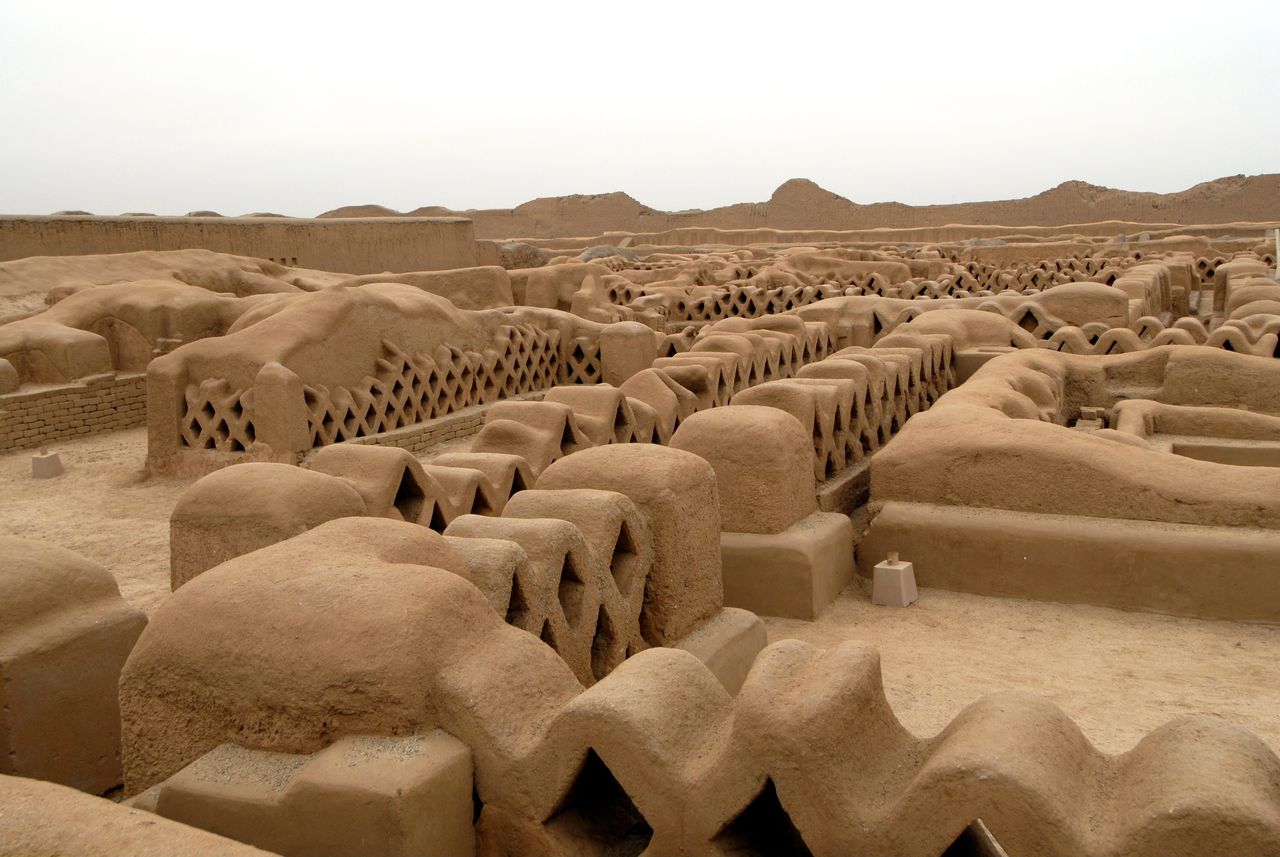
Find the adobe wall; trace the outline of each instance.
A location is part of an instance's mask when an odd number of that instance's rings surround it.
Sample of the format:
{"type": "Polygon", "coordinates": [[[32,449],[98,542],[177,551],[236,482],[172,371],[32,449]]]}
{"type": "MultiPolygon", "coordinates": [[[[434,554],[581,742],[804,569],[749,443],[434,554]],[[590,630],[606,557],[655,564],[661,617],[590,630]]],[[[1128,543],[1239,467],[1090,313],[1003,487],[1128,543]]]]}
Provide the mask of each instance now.
{"type": "Polygon", "coordinates": [[[472,222],[463,218],[357,219],[231,218],[46,216],[4,216],[0,218],[0,262],[27,257],[117,253],[145,250],[203,249],[270,260],[291,266],[355,274],[452,269],[477,266],[477,252],[472,222]]]}
{"type": "MultiPolygon", "coordinates": [[[[1125,432],[1100,433],[1069,428],[1084,408],[1114,409],[1119,401],[1138,397],[1170,405],[1237,409],[1258,414],[1280,415],[1280,365],[1273,359],[1216,348],[1184,344],[1158,346],[1131,353],[1085,357],[1038,348],[1021,350],[990,361],[959,389],[905,427],[894,444],[874,459],[871,476],[873,502],[903,501],[1046,514],[1143,520],[1160,523],[1280,530],[1280,485],[1268,468],[1221,465],[1170,454],[1132,435],[1136,442],[1125,442],[1125,432]]],[[[920,321],[944,320],[944,314],[929,314],[879,341],[909,344],[920,321]]]]}
{"type": "Polygon", "coordinates": [[[1086,604],[1188,617],[1276,623],[1280,616],[1276,607],[1274,570],[1280,563],[1280,534],[1273,530],[1158,523],[1122,518],[1044,514],[940,504],[890,501],[884,505],[857,549],[860,574],[872,578],[875,564],[893,549],[912,559],[918,586],[1001,597],[1086,604]]]}
{"type": "MultiPolygon", "coordinates": [[[[318,753],[341,736],[424,735],[441,728],[471,749],[474,799],[459,812],[475,821],[477,854],[887,854],[920,857],[941,854],[970,822],[980,817],[1013,855],[1199,855],[1213,841],[1221,854],[1272,855],[1280,834],[1275,787],[1280,761],[1253,735],[1214,717],[1181,718],[1153,731],[1124,756],[1105,755],[1052,703],[1023,692],[990,695],[969,706],[935,737],[919,739],[904,728],[885,697],[878,654],[863,642],[848,641],[825,651],[791,639],[761,650],[737,694],[730,694],[699,657],[661,641],[583,682],[552,643],[509,622],[471,579],[464,555],[502,541],[519,545],[534,581],[548,581],[548,604],[567,567],[584,582],[617,588],[605,562],[622,524],[581,529],[562,515],[610,502],[626,508],[633,546],[681,578],[693,571],[719,572],[712,532],[683,525],[700,500],[718,525],[711,467],[690,453],[644,444],[613,444],[571,454],[552,466],[526,496],[524,515],[466,516],[442,538],[404,521],[351,518],[330,521],[293,538],[238,557],[180,587],[159,609],[126,663],[120,682],[126,792],[136,794],[159,784],[158,810],[164,814],[200,770],[187,767],[229,743],[268,753],[318,753]],[[638,485],[634,497],[598,488],[600,478],[638,485]],[[682,465],[693,474],[674,491],[660,484],[682,465]]],[[[224,765],[231,788],[199,798],[211,823],[244,816],[245,798],[264,792],[239,769],[224,765]]],[[[616,645],[621,627],[585,593],[582,628],[606,628],[606,641],[616,645]]],[[[655,604],[712,603],[716,595],[655,586],[655,604]]],[[[314,799],[254,830],[259,837],[329,805],[314,799]]],[[[514,592],[515,564],[500,574],[505,591],[514,592]]]]}
{"type": "Polygon", "coordinates": [[[140,425],[146,423],[146,373],[91,377],[85,381],[33,391],[15,392],[0,396],[0,450],[34,448],[53,441],[140,425]]]}
{"type": "MultiPolygon", "coordinates": [[[[472,436],[479,432],[485,423],[487,413],[494,402],[469,407],[457,412],[404,427],[362,437],[350,438],[349,443],[394,447],[406,450],[416,455],[443,443],[472,436]]],[[[529,393],[508,398],[501,401],[538,401],[545,395],[545,391],[534,391],[529,393]]]]}
{"type": "Polygon", "coordinates": [[[570,250],[605,244],[629,247],[655,247],[740,246],[782,244],[860,243],[873,246],[893,243],[925,244],[991,240],[1053,241],[1068,236],[1096,239],[1109,239],[1118,235],[1132,236],[1145,233],[1152,239],[1188,235],[1220,238],[1226,236],[1249,236],[1252,244],[1280,224],[1274,221],[1182,225],[1169,223],[1126,221],[1100,221],[1049,226],[958,224],[896,228],[834,229],[723,228],[701,225],[682,226],[653,232],[603,232],[574,237],[544,238],[528,235],[518,238],[523,242],[550,250],[570,250]]]}

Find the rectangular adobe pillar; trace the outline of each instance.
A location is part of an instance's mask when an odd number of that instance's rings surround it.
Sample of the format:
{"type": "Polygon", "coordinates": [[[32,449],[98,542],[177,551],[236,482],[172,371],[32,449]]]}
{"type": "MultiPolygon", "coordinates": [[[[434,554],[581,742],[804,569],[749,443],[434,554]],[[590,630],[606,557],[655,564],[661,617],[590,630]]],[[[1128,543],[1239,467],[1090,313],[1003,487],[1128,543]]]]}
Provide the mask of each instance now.
{"type": "Polygon", "coordinates": [[[811,620],[820,614],[852,580],[854,572],[852,522],[846,515],[816,511],[779,534],[721,533],[721,552],[726,606],[739,607],[761,615],[811,620]]]}

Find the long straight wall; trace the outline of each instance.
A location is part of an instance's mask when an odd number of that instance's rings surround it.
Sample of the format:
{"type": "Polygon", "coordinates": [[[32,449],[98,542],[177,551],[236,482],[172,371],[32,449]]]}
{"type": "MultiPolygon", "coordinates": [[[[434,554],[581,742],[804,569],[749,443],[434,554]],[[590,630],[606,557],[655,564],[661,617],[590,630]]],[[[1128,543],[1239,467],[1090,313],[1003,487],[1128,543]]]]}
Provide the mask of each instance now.
{"type": "Polygon", "coordinates": [[[345,219],[40,216],[0,216],[0,261],[41,256],[123,253],[144,250],[203,249],[270,260],[291,266],[355,274],[452,269],[477,265],[477,251],[472,222],[464,218],[387,218],[345,219]]]}

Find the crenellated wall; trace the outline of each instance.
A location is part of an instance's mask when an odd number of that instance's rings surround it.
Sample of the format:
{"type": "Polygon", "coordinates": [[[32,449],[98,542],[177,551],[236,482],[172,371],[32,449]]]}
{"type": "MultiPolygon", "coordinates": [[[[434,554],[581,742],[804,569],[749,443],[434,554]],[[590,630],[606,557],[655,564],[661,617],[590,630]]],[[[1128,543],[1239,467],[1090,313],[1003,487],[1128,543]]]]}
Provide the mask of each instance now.
{"type": "MultiPolygon", "coordinates": [[[[1209,841],[1226,854],[1270,855],[1280,839],[1276,789],[1280,760],[1256,736],[1214,718],[1182,718],[1156,730],[1123,756],[1101,754],[1057,707],[1026,693],[986,696],[962,712],[937,736],[920,738],[904,729],[885,700],[877,653],[855,641],[825,651],[788,639],[762,650],[736,695],[725,688],[709,666],[687,650],[656,645],[633,655],[590,682],[579,682],[554,633],[542,639],[517,627],[522,603],[510,581],[496,607],[471,568],[455,556],[466,550],[489,550],[511,538],[555,574],[532,576],[557,614],[579,586],[600,577],[617,540],[617,521],[565,546],[549,537],[597,473],[624,480],[648,473],[672,452],[653,446],[615,445],[592,449],[590,467],[565,457],[559,477],[529,496],[520,515],[443,540],[407,523],[344,518],[236,559],[182,586],[154,616],[120,679],[128,792],[160,785],[158,804],[217,830],[235,819],[241,796],[263,793],[248,775],[229,775],[236,792],[206,791],[193,806],[165,799],[192,781],[176,774],[227,743],[275,753],[311,754],[347,735],[422,735],[441,728],[471,748],[474,778],[477,853],[531,855],[637,853],[672,855],[749,853],[938,855],[976,818],[981,818],[1011,853],[1050,855],[1200,855],[1209,841]]],[[[632,529],[633,550],[669,557],[688,573],[707,565],[688,556],[715,536],[647,512],[648,534],[632,529]]],[[[620,633],[610,611],[582,610],[581,629],[620,633]]],[[[259,834],[306,816],[306,804],[281,805],[259,834]]],[[[679,590],[658,588],[644,600],[644,611],[683,604],[679,590]]]]}

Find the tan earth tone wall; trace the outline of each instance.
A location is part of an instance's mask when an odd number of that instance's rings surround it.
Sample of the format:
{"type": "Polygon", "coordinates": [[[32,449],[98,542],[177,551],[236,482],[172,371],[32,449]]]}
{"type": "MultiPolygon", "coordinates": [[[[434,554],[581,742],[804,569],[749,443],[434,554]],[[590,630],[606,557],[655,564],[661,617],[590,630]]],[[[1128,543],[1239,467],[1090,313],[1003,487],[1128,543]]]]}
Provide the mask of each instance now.
{"type": "Polygon", "coordinates": [[[12,854],[75,854],[81,857],[117,857],[124,852],[135,857],[204,857],[215,854],[225,857],[272,857],[267,852],[139,810],[133,809],[56,784],[30,779],[0,775],[0,793],[5,797],[5,812],[0,818],[4,852],[12,854]]]}
{"type": "MultiPolygon", "coordinates": [[[[1274,572],[1280,557],[1277,481],[1273,468],[1219,464],[1181,456],[1148,438],[1160,424],[1152,409],[1178,415],[1167,436],[1266,437],[1256,426],[1276,423],[1280,371],[1274,359],[1191,345],[1164,345],[1133,353],[1086,357],[1032,348],[996,357],[927,412],[916,417],[871,463],[872,528],[858,548],[862,574],[889,550],[910,558],[923,585],[1001,596],[1112,606],[1197,617],[1276,622],[1274,572]]],[[[900,328],[893,336],[909,342],[920,319],[900,328]]]]}
{"type": "MultiPolygon", "coordinates": [[[[488,411],[494,402],[470,407],[453,414],[370,436],[354,438],[346,442],[401,448],[417,454],[449,441],[474,435],[483,427],[488,411]]],[[[537,391],[510,398],[503,401],[537,401],[545,395],[545,391],[537,391]]]]}
{"type": "MultiPolygon", "coordinates": [[[[1119,400],[1144,398],[1168,404],[1240,409],[1258,413],[1280,414],[1280,362],[1209,347],[1181,345],[1102,357],[1073,355],[1041,349],[1023,350],[992,359],[970,380],[905,426],[894,443],[872,461],[872,500],[931,503],[1034,513],[1120,518],[1193,525],[1280,529],[1280,484],[1271,468],[1221,465],[1170,454],[1142,442],[1126,443],[1112,434],[1071,430],[1067,425],[1083,407],[1113,408],[1119,400]]],[[[903,326],[901,338],[908,341],[911,325],[903,326]]]]}
{"type": "Polygon", "coordinates": [[[356,274],[453,269],[477,265],[477,253],[471,221],[456,218],[371,219],[217,218],[156,217],[0,216],[0,261],[30,257],[119,253],[147,250],[204,249],[271,260],[285,265],[356,274]]]}
{"type": "MultiPolygon", "coordinates": [[[[119,711],[115,697],[120,670],[147,621],[144,614],[124,601],[114,578],[105,568],[75,553],[49,543],[2,535],[0,539],[0,774],[33,777],[101,794],[121,783],[119,711]]],[[[0,853],[14,854],[4,833],[9,807],[0,808],[0,853]]],[[[0,785],[0,802],[6,793],[0,785]]]]}
{"type": "MultiPolygon", "coordinates": [[[[738,412],[750,397],[766,407],[746,411],[776,414],[804,429],[802,473],[810,511],[814,511],[814,478],[833,478],[822,490],[844,497],[849,483],[841,474],[890,437],[913,414],[928,407],[955,383],[951,351],[935,339],[923,348],[850,349],[831,355],[825,331],[811,343],[793,342],[784,361],[766,356],[781,339],[758,332],[734,333],[713,328],[706,348],[663,361],[662,368],[645,368],[616,388],[609,385],[558,386],[476,406],[419,423],[324,446],[304,454],[301,469],[282,464],[253,463],[251,454],[242,454],[239,465],[208,475],[182,496],[171,518],[172,577],[175,588],[222,561],[279,541],[334,518],[363,515],[413,521],[449,535],[460,516],[504,514],[510,501],[527,511],[528,489],[558,458],[593,446],[667,444],[677,424],[732,401],[738,412]],[[484,424],[467,452],[452,452],[420,464],[412,457],[433,445],[473,434],[483,418],[484,424]],[[363,504],[341,485],[344,479],[357,487],[363,504]]],[[[792,319],[801,337],[820,333],[792,319]]],[[[506,612],[508,591],[495,598],[495,608],[506,612]]],[[[970,313],[986,322],[990,315],[970,313]]]]}
{"type": "Polygon", "coordinates": [[[1280,617],[1276,606],[1274,569],[1280,566],[1280,533],[1272,530],[1155,523],[1125,518],[1041,514],[940,504],[896,502],[885,503],[858,547],[859,572],[869,578],[888,551],[897,551],[911,560],[919,586],[1000,597],[1101,605],[1115,608],[1189,617],[1275,623],[1280,617]]]}
{"type": "MultiPolygon", "coordinates": [[[[148,790],[227,741],[263,751],[311,754],[344,735],[412,735],[443,729],[472,749],[479,854],[647,853],[653,855],[760,853],[938,855],[976,818],[982,818],[1010,853],[1046,855],[1200,855],[1211,841],[1220,854],[1273,855],[1280,827],[1275,786],[1280,762],[1256,736],[1215,718],[1181,718],[1154,731],[1123,756],[1105,755],[1053,704],[1022,692],[985,696],[963,711],[938,735],[921,740],[904,729],[885,699],[877,653],[853,640],[826,651],[789,639],[761,651],[737,696],[729,694],[704,663],[686,651],[655,646],[632,656],[587,688],[546,644],[506,622],[448,554],[477,533],[443,541],[408,523],[346,518],[231,561],[185,584],[160,608],[130,656],[120,682],[127,792],[148,790]]],[[[569,478],[534,494],[573,497],[589,474],[626,480],[672,449],[622,444],[570,455],[556,465],[569,478]],[[639,469],[599,467],[605,459],[636,459],[639,469]]],[[[662,525],[649,516],[655,550],[680,547],[686,559],[714,544],[715,533],[662,525]]],[[[559,525],[540,511],[541,528],[559,525]]]]}
{"type": "Polygon", "coordinates": [[[146,377],[144,373],[92,378],[82,382],[27,392],[18,392],[0,396],[0,450],[33,448],[58,440],[141,425],[146,422],[146,377]]]}

